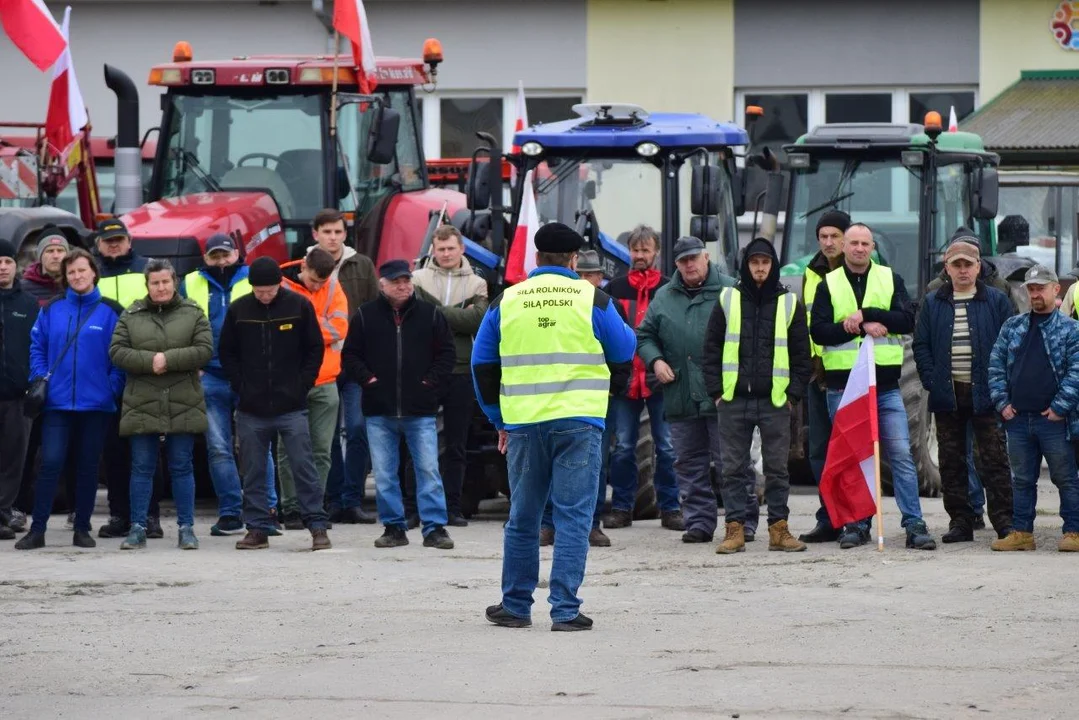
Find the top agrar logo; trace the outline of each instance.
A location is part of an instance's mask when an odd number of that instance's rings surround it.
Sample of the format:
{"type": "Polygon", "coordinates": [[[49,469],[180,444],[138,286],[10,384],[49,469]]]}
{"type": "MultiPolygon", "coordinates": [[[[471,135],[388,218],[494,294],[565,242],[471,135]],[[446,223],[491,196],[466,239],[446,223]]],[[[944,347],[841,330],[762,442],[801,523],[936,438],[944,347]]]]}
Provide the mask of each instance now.
{"type": "Polygon", "coordinates": [[[1079,26],[1075,25],[1079,22],[1079,2],[1066,1],[1061,3],[1054,12],[1050,25],[1051,31],[1060,46],[1065,49],[1079,51],[1079,26]]]}

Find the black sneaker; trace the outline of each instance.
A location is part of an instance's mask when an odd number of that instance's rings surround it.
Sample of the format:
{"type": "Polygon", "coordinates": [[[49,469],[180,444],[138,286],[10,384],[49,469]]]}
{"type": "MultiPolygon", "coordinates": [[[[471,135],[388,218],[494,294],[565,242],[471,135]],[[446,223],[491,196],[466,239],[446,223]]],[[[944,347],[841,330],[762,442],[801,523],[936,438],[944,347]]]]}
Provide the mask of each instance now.
{"type": "Polygon", "coordinates": [[[571,620],[564,622],[554,622],[551,627],[552,631],[570,632],[577,631],[591,630],[593,625],[593,621],[585,615],[579,613],[576,617],[571,620]]]}
{"type": "Polygon", "coordinates": [[[459,513],[452,512],[448,514],[447,526],[455,527],[467,527],[470,523],[459,513]]]}
{"type": "Polygon", "coordinates": [[[219,537],[226,536],[243,531],[245,527],[241,519],[236,516],[221,516],[215,524],[211,526],[211,535],[219,537]]]}
{"type": "Polygon", "coordinates": [[[301,516],[299,512],[295,511],[285,512],[282,518],[284,530],[302,530],[306,529],[301,516]]]}
{"type": "Polygon", "coordinates": [[[26,526],[26,515],[15,508],[7,510],[0,510],[0,526],[5,526],[18,533],[24,531],[26,526]]]}
{"type": "Polygon", "coordinates": [[[947,532],[943,534],[941,538],[942,542],[948,544],[962,542],[972,542],[974,538],[974,531],[970,528],[959,526],[952,526],[947,532]]]}
{"type": "Polygon", "coordinates": [[[13,545],[16,550],[29,550],[41,548],[45,546],[45,539],[44,534],[40,533],[29,532],[13,545]]]}
{"type": "Polygon", "coordinates": [[[687,543],[707,543],[712,542],[713,536],[698,528],[694,528],[685,532],[682,536],[682,542],[687,543]]]}
{"type": "Polygon", "coordinates": [[[420,518],[418,514],[412,514],[407,517],[406,525],[409,530],[418,528],[420,524],[420,518]]]}
{"type": "Polygon", "coordinates": [[[6,525],[0,525],[0,540],[11,540],[15,539],[17,535],[15,531],[6,525]]]}
{"type": "Polygon", "coordinates": [[[805,543],[818,543],[833,542],[838,540],[841,531],[832,528],[830,524],[822,523],[818,523],[811,531],[802,534],[798,536],[798,540],[805,543]]]}
{"type": "Polygon", "coordinates": [[[159,517],[153,516],[148,516],[146,524],[146,537],[149,539],[162,539],[164,535],[159,517]]]}
{"type": "Polygon", "coordinates": [[[130,523],[117,516],[111,516],[106,524],[100,527],[97,537],[106,539],[115,538],[125,538],[130,530],[130,523]]]}
{"type": "Polygon", "coordinates": [[[75,531],[73,535],[73,540],[72,542],[73,546],[83,548],[92,548],[96,547],[96,542],[89,533],[82,531],[75,531]]]}
{"type": "Polygon", "coordinates": [[[343,508],[335,511],[329,516],[332,522],[344,524],[373,524],[377,522],[377,517],[372,513],[368,512],[357,506],[358,507],[343,508]]]}
{"type": "Polygon", "coordinates": [[[488,621],[499,626],[510,628],[524,628],[531,627],[532,624],[530,618],[522,618],[511,614],[505,610],[501,603],[487,608],[485,612],[485,616],[488,621]]]}
{"type": "Polygon", "coordinates": [[[973,530],[982,530],[986,529],[985,519],[983,514],[979,514],[974,517],[973,524],[973,530]]]}
{"type": "Polygon", "coordinates": [[[911,549],[928,550],[935,550],[937,546],[934,538],[930,535],[925,522],[921,520],[917,520],[906,527],[906,547],[911,549]]]}
{"type": "Polygon", "coordinates": [[[374,541],[375,548],[388,548],[404,546],[408,545],[409,543],[405,529],[399,526],[386,526],[383,535],[374,541]]]}
{"type": "Polygon", "coordinates": [[[454,543],[443,526],[436,526],[424,539],[423,543],[424,547],[429,547],[439,549],[448,550],[454,548],[454,543]]]}
{"type": "Polygon", "coordinates": [[[838,537],[839,545],[841,549],[849,549],[863,545],[867,543],[869,539],[869,532],[854,524],[849,524],[844,526],[838,537]]]}

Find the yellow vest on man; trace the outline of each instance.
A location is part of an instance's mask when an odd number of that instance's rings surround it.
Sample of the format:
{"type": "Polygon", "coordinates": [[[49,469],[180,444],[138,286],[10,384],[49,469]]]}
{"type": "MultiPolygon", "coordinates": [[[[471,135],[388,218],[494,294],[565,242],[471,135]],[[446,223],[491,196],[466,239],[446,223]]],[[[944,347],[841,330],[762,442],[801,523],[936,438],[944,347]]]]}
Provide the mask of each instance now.
{"type": "MultiPolygon", "coordinates": [[[[890,268],[871,263],[867,276],[865,293],[860,309],[853,288],[848,279],[843,265],[828,273],[825,278],[833,306],[833,322],[841,323],[848,316],[864,308],[890,309],[894,293],[894,275],[890,268]]],[[[848,342],[834,346],[823,346],[822,360],[826,371],[853,369],[863,338],[859,336],[848,342]]],[[[901,335],[889,334],[874,341],[874,363],[879,366],[901,366],[904,359],[901,335]]]]}
{"type": "MultiPolygon", "coordinates": [[[[210,311],[209,305],[210,297],[210,289],[208,281],[197,269],[184,277],[184,285],[187,298],[195,302],[209,317],[210,311]]],[[[252,292],[252,288],[248,280],[245,278],[237,282],[229,291],[229,303],[252,292]]]]}
{"type": "MultiPolygon", "coordinates": [[[[721,374],[723,387],[722,399],[727,402],[733,400],[738,376],[741,323],[741,309],[740,294],[733,288],[724,288],[720,293],[718,300],[726,318],[726,333],[724,339],[721,374]]],[[[787,401],[786,391],[789,385],[790,371],[788,341],[788,331],[796,306],[796,299],[792,293],[788,292],[778,297],[775,321],[772,378],[771,402],[777,408],[783,407],[787,401]]]]}
{"type": "MultiPolygon", "coordinates": [[[[813,304],[818,287],[822,281],[822,277],[816,272],[807,268],[804,277],[803,300],[806,308],[807,320],[807,327],[810,327],[812,323],[812,310],[813,304]]],[[[821,346],[815,343],[810,336],[810,353],[811,357],[818,357],[822,354],[822,350],[821,346]]]]}
{"type": "Polygon", "coordinates": [[[507,424],[522,425],[576,417],[605,417],[609,398],[610,374],[602,346],[594,333],[592,319],[595,289],[588,281],[545,272],[509,288],[504,292],[500,305],[500,344],[501,369],[500,406],[503,419],[507,424]]]}
{"type": "Polygon", "coordinates": [[[146,278],[142,272],[129,272],[123,274],[100,278],[97,287],[102,296],[110,299],[120,304],[125,309],[138,300],[143,298],[147,295],[146,278]]]}

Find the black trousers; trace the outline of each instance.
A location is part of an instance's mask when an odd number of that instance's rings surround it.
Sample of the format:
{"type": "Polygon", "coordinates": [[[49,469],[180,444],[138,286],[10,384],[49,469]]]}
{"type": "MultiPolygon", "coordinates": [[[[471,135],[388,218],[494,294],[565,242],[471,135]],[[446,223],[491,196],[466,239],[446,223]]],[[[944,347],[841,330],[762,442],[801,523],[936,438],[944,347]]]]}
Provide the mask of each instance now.
{"type": "Polygon", "coordinates": [[[23,400],[18,399],[0,401],[0,511],[9,512],[17,499],[21,488],[25,458],[28,446],[31,422],[23,416],[23,400]]]}

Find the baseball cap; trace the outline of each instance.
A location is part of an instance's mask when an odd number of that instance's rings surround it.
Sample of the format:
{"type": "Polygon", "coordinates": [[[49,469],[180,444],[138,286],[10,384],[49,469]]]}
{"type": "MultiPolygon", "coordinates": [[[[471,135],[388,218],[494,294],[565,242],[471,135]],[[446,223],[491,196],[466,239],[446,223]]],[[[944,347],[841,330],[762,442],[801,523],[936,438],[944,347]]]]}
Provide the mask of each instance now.
{"type": "Polygon", "coordinates": [[[1051,269],[1039,264],[1034,264],[1026,273],[1024,279],[1024,284],[1027,285],[1031,284],[1042,285],[1059,282],[1057,274],[1051,269]]]}
{"type": "Polygon", "coordinates": [[[394,280],[401,277],[411,277],[412,275],[407,260],[397,259],[399,260],[390,260],[382,264],[379,268],[379,277],[389,280],[394,280]]]}
{"type": "Polygon", "coordinates": [[[123,221],[113,218],[101,221],[98,225],[96,239],[102,241],[120,240],[131,237],[123,221]]]}
{"type": "Polygon", "coordinates": [[[954,261],[960,259],[965,259],[973,263],[980,261],[980,250],[978,246],[963,239],[957,239],[948,247],[945,253],[944,260],[945,264],[950,264],[954,261]]]}
{"type": "Polygon", "coordinates": [[[220,250],[228,252],[233,252],[236,248],[233,240],[230,236],[223,233],[216,233],[207,240],[205,253],[208,254],[215,251],[220,250]]]}
{"type": "Polygon", "coordinates": [[[683,236],[676,241],[673,248],[673,252],[675,261],[701,254],[705,249],[704,243],[699,238],[692,236],[683,236]]]}

